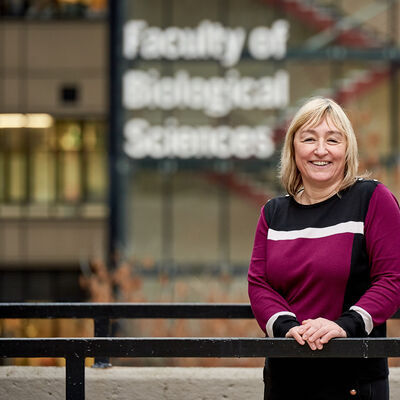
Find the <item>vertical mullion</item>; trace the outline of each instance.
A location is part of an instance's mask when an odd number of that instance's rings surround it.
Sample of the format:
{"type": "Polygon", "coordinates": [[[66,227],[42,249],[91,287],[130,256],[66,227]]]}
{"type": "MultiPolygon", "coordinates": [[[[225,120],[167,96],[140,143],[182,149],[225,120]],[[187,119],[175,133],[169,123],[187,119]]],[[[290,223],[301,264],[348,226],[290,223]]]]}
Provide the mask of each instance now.
{"type": "Polygon", "coordinates": [[[10,173],[11,151],[9,141],[10,143],[9,135],[11,134],[9,130],[5,130],[5,134],[3,135],[4,153],[4,202],[5,204],[10,203],[10,186],[11,184],[10,173]]]}
{"type": "Polygon", "coordinates": [[[79,204],[83,204],[88,202],[88,158],[88,154],[85,148],[85,138],[86,132],[85,130],[87,121],[80,121],[81,131],[81,147],[79,153],[79,158],[81,177],[80,186],[81,192],[79,204]]]}
{"type": "MultiPolygon", "coordinates": [[[[220,270],[223,274],[227,274],[229,272],[230,260],[230,208],[230,194],[228,189],[225,184],[221,183],[219,189],[218,204],[218,220],[219,244],[220,252],[219,256],[220,260],[220,270]]],[[[223,181],[229,178],[230,171],[228,170],[229,166],[225,161],[221,161],[219,166],[220,168],[219,175],[220,173],[223,181]]]]}
{"type": "MultiPolygon", "coordinates": [[[[229,175],[233,172],[230,160],[219,160],[217,163],[218,173],[222,178],[222,182],[220,185],[218,195],[218,223],[219,245],[220,249],[219,253],[220,265],[220,271],[224,274],[228,274],[230,265],[231,257],[230,251],[231,243],[230,227],[231,225],[231,214],[230,210],[231,204],[231,195],[229,189],[225,183],[229,179],[229,175]]],[[[229,19],[231,6],[231,0],[224,0],[219,2],[217,11],[218,19],[223,25],[229,25],[230,23],[229,19]]],[[[222,124],[231,125],[230,114],[220,120],[222,124]]],[[[219,69],[219,73],[222,77],[225,71],[220,65],[219,69]]]]}
{"type": "Polygon", "coordinates": [[[122,73],[125,66],[125,61],[122,55],[122,29],[125,16],[124,13],[126,5],[126,1],[109,1],[109,18],[110,28],[109,32],[110,54],[109,96],[110,100],[109,109],[109,135],[108,139],[109,171],[109,179],[108,200],[109,210],[108,261],[110,268],[114,268],[118,261],[118,255],[125,250],[127,239],[127,229],[125,220],[127,213],[127,194],[129,162],[122,149],[123,143],[123,138],[121,133],[123,129],[125,115],[122,104],[122,73]]]}
{"type": "Polygon", "coordinates": [[[25,145],[24,149],[25,157],[25,205],[27,206],[31,205],[33,198],[32,193],[32,189],[34,185],[34,170],[32,153],[32,149],[34,145],[32,137],[32,133],[33,133],[30,129],[26,127],[23,131],[23,137],[25,145]]]}
{"type": "Polygon", "coordinates": [[[60,137],[59,139],[60,133],[59,124],[55,123],[55,172],[54,177],[55,183],[54,181],[55,187],[55,204],[58,205],[61,201],[61,185],[62,173],[61,169],[62,159],[62,155],[63,153],[59,145],[60,137]]]}
{"type": "Polygon", "coordinates": [[[173,254],[174,234],[174,221],[173,198],[173,176],[175,165],[173,161],[166,160],[162,164],[162,218],[162,268],[165,273],[169,274],[173,270],[174,260],[173,254]]]}

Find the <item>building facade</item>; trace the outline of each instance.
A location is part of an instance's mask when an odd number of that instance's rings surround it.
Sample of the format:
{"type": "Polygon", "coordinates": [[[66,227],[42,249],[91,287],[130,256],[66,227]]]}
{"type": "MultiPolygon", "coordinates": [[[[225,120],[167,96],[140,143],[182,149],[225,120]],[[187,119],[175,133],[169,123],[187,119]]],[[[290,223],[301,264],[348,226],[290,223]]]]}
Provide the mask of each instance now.
{"type": "Polygon", "coordinates": [[[19,2],[3,2],[0,30],[0,280],[2,301],[35,300],[83,300],[78,277],[90,273],[90,260],[101,260],[106,264],[127,264],[139,275],[239,274],[244,279],[260,207],[268,198],[283,192],[276,175],[284,130],[294,111],[305,99],[319,94],[333,97],[344,106],[354,124],[360,146],[361,172],[366,169],[400,195],[398,95],[399,87],[399,14],[396,2],[365,1],[213,0],[139,0],[109,2],[60,1],[48,6],[32,1],[18,7],[19,2]]]}

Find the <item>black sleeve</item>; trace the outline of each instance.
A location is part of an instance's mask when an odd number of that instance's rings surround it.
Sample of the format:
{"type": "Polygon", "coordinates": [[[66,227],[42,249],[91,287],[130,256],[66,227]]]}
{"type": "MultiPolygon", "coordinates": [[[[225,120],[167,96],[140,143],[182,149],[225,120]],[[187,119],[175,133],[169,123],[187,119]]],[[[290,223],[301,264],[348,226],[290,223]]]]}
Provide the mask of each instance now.
{"type": "Polygon", "coordinates": [[[364,322],[360,314],[352,310],[350,310],[343,313],[335,322],[347,333],[347,337],[351,338],[352,337],[364,337],[368,336],[366,331],[364,322]]]}
{"type": "Polygon", "coordinates": [[[282,337],[284,338],[286,334],[292,327],[299,326],[300,324],[294,316],[288,315],[280,315],[275,321],[273,325],[273,331],[274,337],[282,337]]]}

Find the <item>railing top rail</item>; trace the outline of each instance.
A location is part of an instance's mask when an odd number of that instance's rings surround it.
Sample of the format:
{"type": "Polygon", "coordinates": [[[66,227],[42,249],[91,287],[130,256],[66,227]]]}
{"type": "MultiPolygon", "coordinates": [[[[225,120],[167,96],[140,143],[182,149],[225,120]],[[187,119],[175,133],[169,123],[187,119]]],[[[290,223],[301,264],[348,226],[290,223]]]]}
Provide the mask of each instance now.
{"type": "MultiPolygon", "coordinates": [[[[160,318],[183,319],[250,319],[254,318],[250,305],[245,303],[85,303],[71,302],[69,303],[0,303],[0,318],[87,318],[91,319],[102,318],[160,318]]],[[[400,309],[391,318],[400,319],[400,309]]]]}
{"type": "Polygon", "coordinates": [[[333,358],[355,358],[400,357],[400,338],[370,338],[334,339],[320,351],[311,351],[308,346],[299,346],[293,339],[273,338],[90,338],[50,338],[20,339],[0,338],[0,357],[76,357],[80,358],[105,356],[118,357],[233,357],[291,357],[314,358],[326,357],[333,358]]]}
{"type": "Polygon", "coordinates": [[[241,303],[0,303],[0,318],[166,318],[177,319],[181,318],[194,319],[250,319],[254,317],[249,304],[241,303]]]}

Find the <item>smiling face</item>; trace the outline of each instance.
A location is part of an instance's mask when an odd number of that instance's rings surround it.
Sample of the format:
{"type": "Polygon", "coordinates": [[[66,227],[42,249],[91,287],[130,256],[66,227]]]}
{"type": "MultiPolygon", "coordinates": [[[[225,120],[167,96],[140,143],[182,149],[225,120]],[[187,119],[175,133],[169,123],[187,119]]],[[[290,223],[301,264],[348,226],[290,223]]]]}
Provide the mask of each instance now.
{"type": "Polygon", "coordinates": [[[324,119],[316,126],[312,127],[305,125],[297,131],[294,137],[294,149],[296,165],[301,174],[303,184],[305,188],[318,189],[328,188],[340,184],[344,176],[347,143],[345,135],[337,129],[328,116],[324,119]]]}

